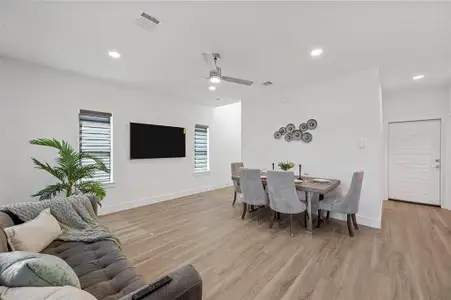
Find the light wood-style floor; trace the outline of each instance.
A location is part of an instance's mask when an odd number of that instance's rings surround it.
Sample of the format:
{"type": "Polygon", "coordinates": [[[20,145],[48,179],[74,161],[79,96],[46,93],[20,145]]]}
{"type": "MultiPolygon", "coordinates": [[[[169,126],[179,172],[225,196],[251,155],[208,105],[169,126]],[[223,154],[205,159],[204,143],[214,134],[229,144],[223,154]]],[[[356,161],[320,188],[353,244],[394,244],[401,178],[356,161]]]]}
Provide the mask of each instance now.
{"type": "Polygon", "coordinates": [[[102,217],[101,221],[118,235],[123,244],[123,251],[149,282],[164,274],[185,264],[193,264],[203,277],[204,299],[232,300],[249,299],[273,300],[324,299],[362,300],[371,299],[451,299],[451,212],[437,208],[385,200],[383,212],[383,225],[380,231],[362,226],[353,239],[347,233],[346,223],[338,221],[327,221],[312,235],[305,232],[300,223],[295,228],[296,237],[290,238],[286,222],[268,229],[268,221],[257,226],[257,221],[247,217],[243,222],[240,218],[241,207],[238,203],[232,208],[232,188],[225,188],[209,192],[121,212],[102,217]]]}

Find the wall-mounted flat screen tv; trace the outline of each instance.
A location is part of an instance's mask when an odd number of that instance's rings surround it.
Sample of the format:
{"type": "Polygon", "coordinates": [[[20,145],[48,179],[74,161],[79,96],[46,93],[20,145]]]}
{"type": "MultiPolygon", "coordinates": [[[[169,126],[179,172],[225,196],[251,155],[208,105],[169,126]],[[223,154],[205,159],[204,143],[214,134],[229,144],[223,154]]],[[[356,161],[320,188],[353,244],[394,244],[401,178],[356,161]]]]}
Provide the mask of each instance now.
{"type": "Polygon", "coordinates": [[[186,157],[186,133],[185,128],[159,125],[134,123],[130,123],[130,159],[144,159],[169,158],[186,157]]]}

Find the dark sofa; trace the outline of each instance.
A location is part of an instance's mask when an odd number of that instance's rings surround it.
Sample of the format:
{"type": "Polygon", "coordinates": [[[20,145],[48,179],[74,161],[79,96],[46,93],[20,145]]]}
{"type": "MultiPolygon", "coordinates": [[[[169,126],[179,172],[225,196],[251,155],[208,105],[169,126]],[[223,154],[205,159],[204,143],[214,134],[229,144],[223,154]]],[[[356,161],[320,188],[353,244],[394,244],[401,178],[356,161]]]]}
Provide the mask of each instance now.
{"type": "MultiPolygon", "coordinates": [[[[126,257],[121,254],[120,249],[111,241],[105,240],[92,243],[53,241],[42,253],[54,255],[60,257],[72,267],[79,278],[82,289],[90,293],[99,300],[131,300],[132,295],[137,291],[147,285],[142,276],[136,273],[135,268],[131,266],[126,257]]],[[[171,282],[145,298],[145,300],[198,300],[202,299],[202,281],[200,275],[191,265],[187,265],[167,275],[173,278],[171,282]]],[[[7,214],[0,211],[0,229],[14,225],[12,218],[7,214]]],[[[6,237],[2,229],[0,231],[0,252],[4,252],[8,251],[6,237]]],[[[93,208],[97,213],[97,200],[94,198],[90,198],[93,208]]]]}

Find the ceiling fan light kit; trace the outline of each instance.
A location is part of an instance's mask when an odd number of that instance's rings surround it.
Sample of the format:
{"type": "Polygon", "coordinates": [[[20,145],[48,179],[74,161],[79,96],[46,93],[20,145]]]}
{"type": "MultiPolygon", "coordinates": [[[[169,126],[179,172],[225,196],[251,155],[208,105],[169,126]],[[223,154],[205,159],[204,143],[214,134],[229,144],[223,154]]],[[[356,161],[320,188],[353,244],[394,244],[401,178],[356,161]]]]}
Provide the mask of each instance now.
{"type": "Polygon", "coordinates": [[[210,67],[214,69],[210,70],[208,80],[212,83],[219,83],[222,81],[248,86],[251,86],[254,82],[250,80],[247,80],[233,77],[225,76],[222,75],[221,69],[217,64],[220,59],[221,59],[221,55],[218,53],[212,53],[210,54],[206,53],[202,53],[203,56],[205,60],[210,67]]]}
{"type": "Polygon", "coordinates": [[[210,71],[210,74],[209,79],[211,83],[220,83],[221,79],[221,68],[217,67],[217,69],[215,70],[210,71]]]}

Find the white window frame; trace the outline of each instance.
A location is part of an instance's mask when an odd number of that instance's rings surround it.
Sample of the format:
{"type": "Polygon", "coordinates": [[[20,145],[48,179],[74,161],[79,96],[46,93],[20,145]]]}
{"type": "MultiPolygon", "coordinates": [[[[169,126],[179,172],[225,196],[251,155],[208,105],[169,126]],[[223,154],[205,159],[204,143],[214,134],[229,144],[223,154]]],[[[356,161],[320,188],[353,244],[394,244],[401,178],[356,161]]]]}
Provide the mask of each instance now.
{"type": "Polygon", "coordinates": [[[114,154],[113,139],[114,135],[113,122],[113,114],[111,113],[96,111],[81,109],[79,109],[79,112],[77,116],[78,118],[78,146],[79,152],[83,152],[81,150],[81,132],[80,127],[81,129],[80,115],[84,113],[88,113],[90,112],[94,114],[96,113],[101,114],[109,114],[110,116],[110,171],[109,175],[110,175],[109,181],[105,182],[101,182],[101,184],[105,186],[112,185],[115,183],[113,175],[114,173],[113,168],[114,170],[114,154]]]}
{"type": "Polygon", "coordinates": [[[206,173],[210,172],[210,127],[207,125],[199,124],[195,124],[194,129],[194,139],[193,137],[194,143],[193,147],[194,161],[194,173],[197,174],[206,173]],[[206,169],[197,170],[196,167],[196,155],[195,151],[196,145],[196,129],[198,128],[206,128],[207,130],[207,156],[207,164],[206,169]]]}

